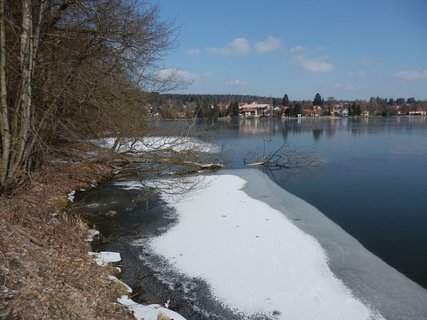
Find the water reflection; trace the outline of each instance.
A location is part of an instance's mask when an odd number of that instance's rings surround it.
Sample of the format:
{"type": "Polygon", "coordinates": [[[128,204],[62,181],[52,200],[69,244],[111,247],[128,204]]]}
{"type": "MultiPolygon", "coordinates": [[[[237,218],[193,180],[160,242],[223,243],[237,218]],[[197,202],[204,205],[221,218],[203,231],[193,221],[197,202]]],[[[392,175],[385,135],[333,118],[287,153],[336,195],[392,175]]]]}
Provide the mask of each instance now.
{"type": "Polygon", "coordinates": [[[401,131],[411,131],[424,130],[426,125],[427,117],[404,117],[386,118],[341,118],[321,119],[317,118],[291,119],[261,119],[257,118],[247,119],[228,119],[218,122],[219,129],[232,129],[237,130],[238,136],[262,136],[270,138],[279,134],[282,136],[284,141],[288,140],[290,135],[295,136],[304,133],[311,133],[312,139],[315,144],[323,139],[331,140],[338,131],[347,132],[352,135],[356,136],[367,135],[374,135],[386,133],[391,133],[395,134],[401,131]]]}

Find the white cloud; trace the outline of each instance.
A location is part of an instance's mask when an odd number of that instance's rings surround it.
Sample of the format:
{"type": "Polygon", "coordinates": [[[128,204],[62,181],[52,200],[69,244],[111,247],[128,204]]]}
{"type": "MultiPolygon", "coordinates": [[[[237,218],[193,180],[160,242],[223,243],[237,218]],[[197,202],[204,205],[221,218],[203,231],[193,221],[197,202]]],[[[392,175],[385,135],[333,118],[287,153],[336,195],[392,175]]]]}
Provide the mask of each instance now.
{"type": "Polygon", "coordinates": [[[168,80],[176,79],[177,80],[181,80],[187,82],[193,82],[198,80],[200,78],[196,75],[184,70],[181,70],[169,68],[157,71],[156,74],[157,78],[163,81],[168,80]]]}
{"type": "Polygon", "coordinates": [[[247,87],[249,84],[249,82],[241,80],[233,80],[229,81],[226,81],[224,84],[229,87],[247,87]]]}
{"type": "Polygon", "coordinates": [[[208,48],[208,52],[216,54],[226,55],[227,56],[235,54],[246,54],[250,52],[250,45],[247,39],[243,38],[236,38],[231,42],[224,47],[218,48],[214,47],[210,48],[208,48]]]}
{"type": "Polygon", "coordinates": [[[266,39],[266,40],[258,42],[255,45],[255,51],[258,53],[268,53],[274,51],[278,49],[282,46],[282,42],[281,39],[274,37],[270,35],[266,39]]]}
{"type": "Polygon", "coordinates": [[[302,52],[307,50],[308,49],[304,47],[299,45],[300,46],[296,46],[289,49],[289,52],[294,53],[302,52]]]}
{"type": "Polygon", "coordinates": [[[331,72],[334,68],[333,64],[326,62],[321,61],[318,59],[309,59],[302,56],[298,56],[294,57],[295,62],[299,65],[304,69],[311,72],[331,72]]]}
{"type": "Polygon", "coordinates": [[[201,50],[196,48],[191,48],[186,51],[188,55],[193,55],[193,56],[201,54],[201,50]]]}
{"type": "Polygon", "coordinates": [[[362,78],[367,76],[367,72],[363,70],[357,70],[359,71],[350,72],[349,75],[350,77],[357,78],[362,78]]]}
{"type": "Polygon", "coordinates": [[[394,76],[397,78],[407,80],[414,80],[427,79],[427,70],[423,70],[425,71],[403,71],[395,73],[394,76]]]}

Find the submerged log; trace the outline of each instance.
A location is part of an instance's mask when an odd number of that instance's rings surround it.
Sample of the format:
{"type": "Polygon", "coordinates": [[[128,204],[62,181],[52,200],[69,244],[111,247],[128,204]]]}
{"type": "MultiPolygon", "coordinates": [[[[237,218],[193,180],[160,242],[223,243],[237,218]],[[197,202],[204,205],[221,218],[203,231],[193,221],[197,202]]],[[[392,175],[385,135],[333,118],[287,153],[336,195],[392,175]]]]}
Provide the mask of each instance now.
{"type": "Polygon", "coordinates": [[[266,164],[266,162],[255,162],[251,163],[245,163],[246,166],[254,167],[258,167],[265,166],[266,164]]]}
{"type": "Polygon", "coordinates": [[[200,170],[216,170],[224,168],[224,165],[220,163],[207,163],[207,164],[195,162],[188,161],[184,161],[185,164],[196,167],[200,170]]]}
{"type": "Polygon", "coordinates": [[[201,164],[200,168],[202,169],[200,170],[216,170],[224,168],[224,165],[219,163],[212,163],[210,164],[201,164]]]}

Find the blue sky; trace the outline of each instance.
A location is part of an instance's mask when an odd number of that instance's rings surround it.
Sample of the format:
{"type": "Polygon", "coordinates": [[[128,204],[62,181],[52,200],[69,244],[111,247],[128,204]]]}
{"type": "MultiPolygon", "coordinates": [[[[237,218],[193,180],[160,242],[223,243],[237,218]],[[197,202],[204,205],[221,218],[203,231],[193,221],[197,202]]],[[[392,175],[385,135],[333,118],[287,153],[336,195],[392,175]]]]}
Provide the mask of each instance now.
{"type": "Polygon", "coordinates": [[[413,97],[420,99],[427,99],[427,0],[304,0],[294,1],[266,0],[262,1],[224,0],[207,1],[195,0],[158,0],[161,20],[174,20],[179,29],[176,48],[170,51],[162,63],[163,75],[174,70],[179,77],[194,82],[189,87],[178,92],[201,93],[223,93],[250,94],[279,97],[287,93],[290,99],[312,99],[318,91],[324,98],[331,97],[342,99],[368,99],[372,96],[391,97],[413,97]]]}

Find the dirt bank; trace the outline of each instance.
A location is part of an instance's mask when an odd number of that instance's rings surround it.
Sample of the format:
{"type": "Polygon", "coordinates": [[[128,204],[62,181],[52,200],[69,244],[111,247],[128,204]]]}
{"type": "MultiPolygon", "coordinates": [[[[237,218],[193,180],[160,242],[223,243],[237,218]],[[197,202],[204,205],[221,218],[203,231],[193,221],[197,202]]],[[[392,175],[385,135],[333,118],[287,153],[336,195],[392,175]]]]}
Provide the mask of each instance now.
{"type": "MultiPolygon", "coordinates": [[[[69,157],[51,157],[39,171],[32,176],[32,181],[26,187],[15,191],[11,194],[0,196],[0,319],[134,319],[127,310],[115,303],[118,296],[124,292],[122,287],[107,280],[107,275],[114,273],[113,267],[99,267],[87,253],[90,248],[84,239],[87,235],[87,226],[83,221],[67,209],[68,202],[67,195],[70,191],[82,188],[88,188],[92,182],[102,180],[110,175],[111,169],[105,164],[86,161],[73,162],[69,157]]],[[[77,146],[66,146],[66,148],[75,150],[77,146]]]]}

